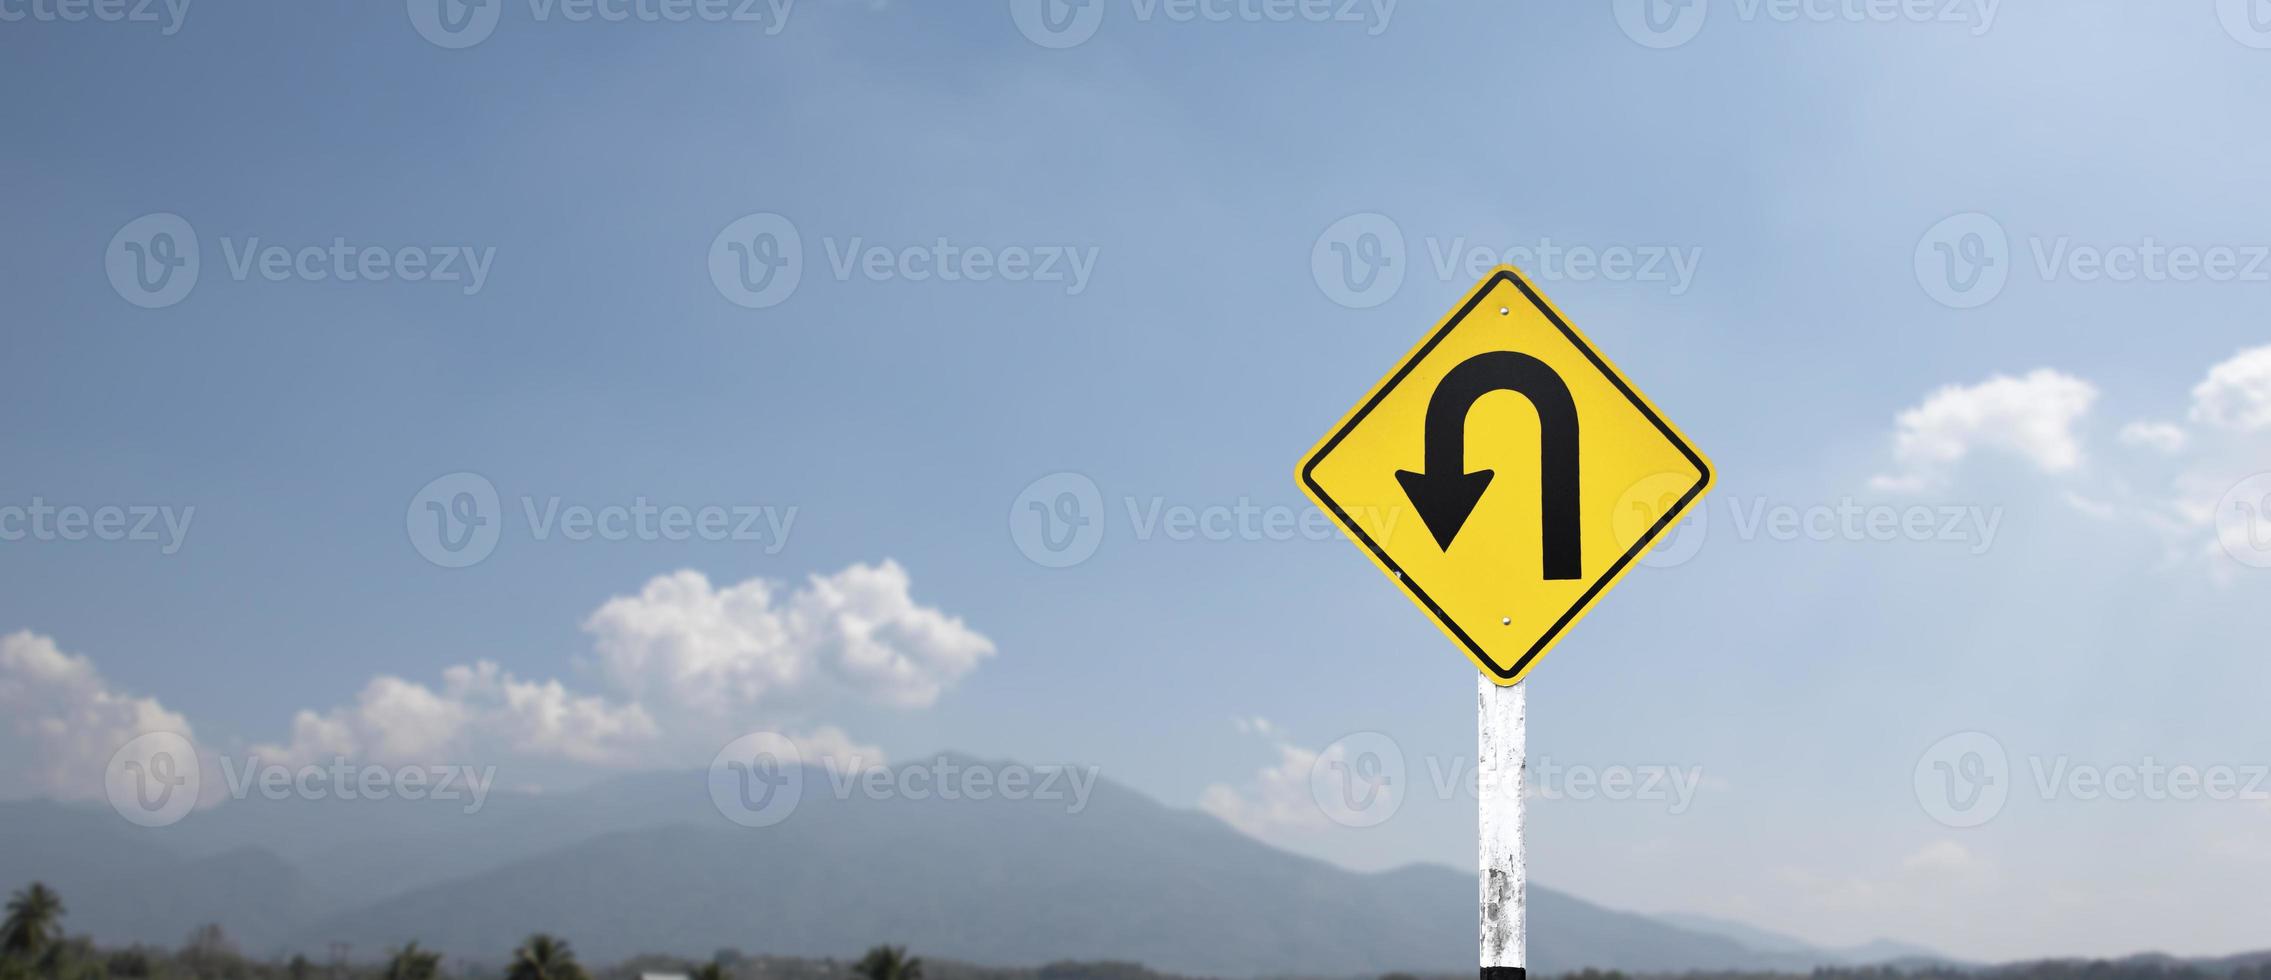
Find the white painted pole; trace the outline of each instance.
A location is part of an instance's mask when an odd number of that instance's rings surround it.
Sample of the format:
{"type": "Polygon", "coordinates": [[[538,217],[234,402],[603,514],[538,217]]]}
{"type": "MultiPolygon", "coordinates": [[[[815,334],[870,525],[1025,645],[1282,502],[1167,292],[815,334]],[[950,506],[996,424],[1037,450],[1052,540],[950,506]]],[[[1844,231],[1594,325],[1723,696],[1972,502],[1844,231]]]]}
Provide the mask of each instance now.
{"type": "Polygon", "coordinates": [[[1478,675],[1478,772],[1480,900],[1480,980],[1526,980],[1526,854],[1525,849],[1526,683],[1501,688],[1487,676],[1478,675]]]}

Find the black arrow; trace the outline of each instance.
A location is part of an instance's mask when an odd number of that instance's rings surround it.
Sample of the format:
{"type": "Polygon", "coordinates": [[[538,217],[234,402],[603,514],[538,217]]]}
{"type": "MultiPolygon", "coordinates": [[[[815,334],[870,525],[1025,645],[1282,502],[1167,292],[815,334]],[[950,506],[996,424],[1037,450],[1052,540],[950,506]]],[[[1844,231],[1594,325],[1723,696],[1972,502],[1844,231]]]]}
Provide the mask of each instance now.
{"type": "Polygon", "coordinates": [[[1566,384],[1548,365],[1532,356],[1509,350],[1480,354],[1457,365],[1436,388],[1430,400],[1425,423],[1425,472],[1398,471],[1397,476],[1414,506],[1442,548],[1447,551],[1493,479],[1493,470],[1465,471],[1465,420],[1474,403],[1492,391],[1507,390],[1526,396],[1538,414],[1540,427],[1543,577],[1549,581],[1582,578],[1579,514],[1579,429],[1577,412],[1566,384]]]}

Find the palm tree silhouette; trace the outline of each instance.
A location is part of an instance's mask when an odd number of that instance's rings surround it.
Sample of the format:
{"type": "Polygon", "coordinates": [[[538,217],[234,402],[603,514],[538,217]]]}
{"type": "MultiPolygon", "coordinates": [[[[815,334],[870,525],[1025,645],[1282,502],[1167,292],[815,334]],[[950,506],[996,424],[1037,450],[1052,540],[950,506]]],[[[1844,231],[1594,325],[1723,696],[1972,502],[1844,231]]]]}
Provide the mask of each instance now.
{"type": "Polygon", "coordinates": [[[0,956],[29,958],[38,956],[59,939],[61,934],[59,923],[65,911],[58,894],[41,882],[34,882],[13,896],[6,906],[7,913],[4,923],[0,923],[0,956]]]}
{"type": "Polygon", "coordinates": [[[538,933],[530,936],[516,952],[505,980],[588,980],[586,973],[576,961],[567,941],[545,933],[538,933]]]}
{"type": "Polygon", "coordinates": [[[870,949],[854,968],[856,974],[866,980],[921,980],[923,973],[922,961],[918,958],[908,957],[906,947],[896,947],[881,945],[870,949]]]}

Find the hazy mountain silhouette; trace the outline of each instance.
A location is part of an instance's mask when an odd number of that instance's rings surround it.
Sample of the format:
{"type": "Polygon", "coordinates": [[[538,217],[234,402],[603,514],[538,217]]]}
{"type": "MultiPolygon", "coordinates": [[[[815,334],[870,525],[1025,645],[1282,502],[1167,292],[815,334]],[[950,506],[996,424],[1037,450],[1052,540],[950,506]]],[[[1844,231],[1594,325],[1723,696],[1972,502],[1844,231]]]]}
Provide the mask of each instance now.
{"type": "Polygon", "coordinates": [[[1660,913],[1652,916],[1663,923],[1694,932],[1723,936],[1759,952],[1795,955],[1825,965],[1901,964],[1907,966],[1927,964],[1956,965],[1960,963],[1932,949],[1914,944],[1882,939],[1851,947],[1818,947],[1791,936],[1737,922],[1704,915],[1677,913],[1660,913]]]}
{"type": "MultiPolygon", "coordinates": [[[[1068,958],[1128,960],[1187,974],[1357,976],[1396,970],[1466,974],[1473,964],[1475,883],[1470,873],[1430,865],[1363,875],[1270,847],[1200,812],[1171,808],[1102,780],[1082,811],[1070,813],[1071,800],[840,799],[828,776],[811,770],[793,816],[757,830],[727,822],[710,800],[706,773],[639,774],[559,795],[494,793],[475,815],[452,803],[239,800],[193,814],[176,827],[135,828],[104,808],[29,802],[0,804],[0,885],[44,878],[65,894],[72,928],[106,942],[178,942],[192,925],[217,920],[250,951],[313,950],[344,940],[364,956],[412,940],[454,956],[493,958],[534,930],[565,934],[594,963],[652,951],[701,956],[721,947],[787,955],[843,957],[885,940],[945,959],[1021,966],[1068,958]]],[[[1547,972],[1590,966],[1638,971],[1806,968],[1829,961],[1812,949],[1760,949],[1727,935],[1594,906],[1545,887],[1532,887],[1533,968],[1547,972]]]]}

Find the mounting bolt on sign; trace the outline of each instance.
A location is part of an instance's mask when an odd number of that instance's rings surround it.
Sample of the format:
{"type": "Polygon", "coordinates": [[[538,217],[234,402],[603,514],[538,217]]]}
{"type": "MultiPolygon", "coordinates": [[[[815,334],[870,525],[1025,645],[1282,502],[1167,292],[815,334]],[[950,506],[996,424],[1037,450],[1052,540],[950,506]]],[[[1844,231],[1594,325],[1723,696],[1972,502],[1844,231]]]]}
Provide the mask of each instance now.
{"type": "Polygon", "coordinates": [[[1710,489],[1714,472],[1708,460],[1512,266],[1490,274],[1340,421],[1300,465],[1299,484],[1484,672],[1478,687],[1482,980],[1520,980],[1525,971],[1523,807],[1526,695],[1520,684],[1543,655],[1710,489]],[[1677,497],[1635,490],[1684,486],[1677,497]],[[1416,521],[1351,518],[1409,513],[1416,521]],[[1625,509],[1651,510],[1636,520],[1625,509]]]}

